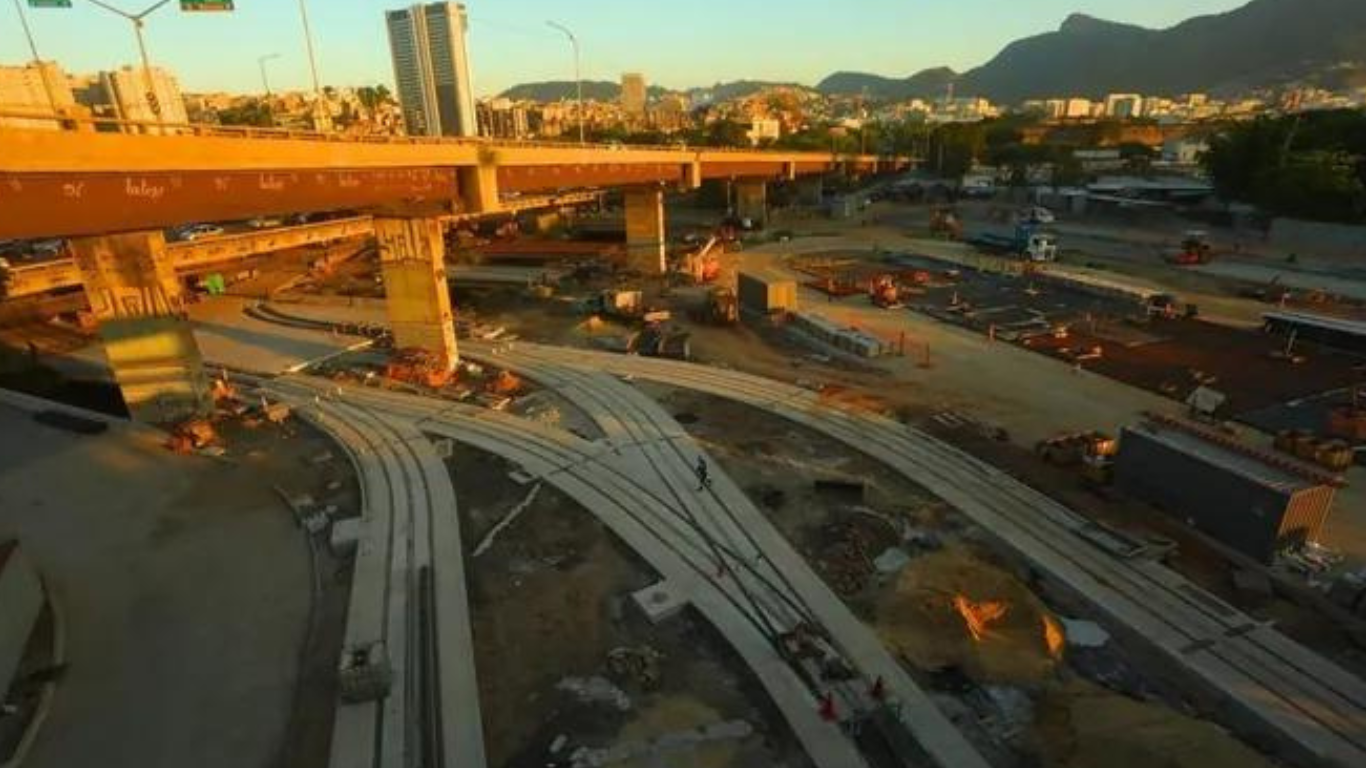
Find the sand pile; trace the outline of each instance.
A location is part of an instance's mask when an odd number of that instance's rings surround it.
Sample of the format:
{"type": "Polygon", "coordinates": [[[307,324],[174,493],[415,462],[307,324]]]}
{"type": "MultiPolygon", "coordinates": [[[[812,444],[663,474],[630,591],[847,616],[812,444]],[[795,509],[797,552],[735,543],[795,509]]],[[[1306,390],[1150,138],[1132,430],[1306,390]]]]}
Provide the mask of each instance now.
{"type": "Polygon", "coordinates": [[[878,603],[877,628],[887,645],[927,671],[956,667],[979,683],[1036,684],[1051,678],[1059,661],[1058,624],[1039,599],[1014,575],[973,555],[967,547],[955,546],[914,559],[902,572],[894,588],[878,603]]]}
{"type": "Polygon", "coordinates": [[[1268,760],[1213,723],[1192,718],[1156,703],[1141,702],[1106,690],[1086,681],[1076,680],[1050,691],[1037,703],[1034,740],[1044,764],[1061,768],[1272,768],[1268,760]]]}

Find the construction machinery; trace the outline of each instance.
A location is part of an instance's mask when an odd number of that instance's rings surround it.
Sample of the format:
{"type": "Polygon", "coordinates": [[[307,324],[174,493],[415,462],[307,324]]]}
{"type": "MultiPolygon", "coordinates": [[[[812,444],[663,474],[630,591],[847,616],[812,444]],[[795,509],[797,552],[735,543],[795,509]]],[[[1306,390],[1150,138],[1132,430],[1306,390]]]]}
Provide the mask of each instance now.
{"type": "Polygon", "coordinates": [[[679,267],[679,271],[693,279],[696,283],[703,284],[712,283],[719,277],[721,268],[719,255],[725,248],[719,235],[713,235],[697,250],[684,256],[679,267]]]}
{"type": "Polygon", "coordinates": [[[1098,485],[1106,485],[1111,481],[1113,460],[1118,451],[1118,443],[1114,437],[1098,431],[1063,433],[1041,441],[1035,445],[1035,453],[1046,462],[1056,466],[1079,469],[1084,481],[1098,485]]]}
{"type": "Polygon", "coordinates": [[[1192,266],[1206,264],[1211,260],[1212,250],[1207,240],[1207,234],[1199,230],[1189,230],[1183,237],[1179,249],[1164,254],[1164,259],[1167,263],[1182,266],[1192,266]]]}
{"type": "Polygon", "coordinates": [[[1019,222],[1010,235],[988,232],[975,235],[969,239],[969,243],[983,251],[1010,255],[1031,262],[1049,262],[1057,260],[1058,248],[1058,235],[1039,224],[1030,222],[1019,222]]]}
{"type": "Polygon", "coordinates": [[[649,323],[632,340],[629,346],[629,351],[647,357],[657,357],[685,360],[691,360],[690,333],[683,329],[664,322],[649,323]]]}
{"type": "Polygon", "coordinates": [[[732,325],[738,322],[738,299],[734,290],[727,287],[715,287],[708,292],[705,314],[707,322],[718,325],[732,325]]]}
{"type": "Polygon", "coordinates": [[[905,305],[900,301],[900,290],[894,275],[880,275],[870,281],[868,292],[873,305],[885,309],[896,309],[901,308],[905,305]]]}
{"type": "Polygon", "coordinates": [[[607,289],[602,291],[596,296],[588,300],[588,311],[616,318],[627,319],[639,318],[644,311],[643,293],[638,290],[607,289]]]}
{"type": "Polygon", "coordinates": [[[963,233],[963,227],[956,211],[949,207],[937,207],[931,213],[930,230],[931,236],[951,240],[961,240],[963,233]]]}

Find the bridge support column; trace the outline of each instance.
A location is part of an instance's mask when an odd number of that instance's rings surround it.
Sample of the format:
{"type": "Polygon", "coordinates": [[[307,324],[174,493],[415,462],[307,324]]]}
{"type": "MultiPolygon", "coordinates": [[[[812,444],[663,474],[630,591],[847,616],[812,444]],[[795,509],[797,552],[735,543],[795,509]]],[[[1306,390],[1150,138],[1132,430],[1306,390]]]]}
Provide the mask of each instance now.
{"type": "Polygon", "coordinates": [[[800,178],[797,182],[798,201],[803,205],[815,207],[821,205],[823,201],[823,177],[818,175],[800,178]]]}
{"type": "Polygon", "coordinates": [[[702,165],[700,161],[695,161],[681,165],[680,175],[679,192],[685,192],[695,190],[701,187],[703,182],[702,165]]]}
{"type": "Polygon", "coordinates": [[[666,243],[663,192],[658,189],[628,189],[625,193],[625,220],[628,269],[648,275],[659,275],[665,272],[666,243]]]}
{"type": "Polygon", "coordinates": [[[461,208],[463,212],[481,214],[498,212],[501,206],[497,173],[497,166],[491,163],[482,163],[476,166],[460,167],[457,172],[457,181],[459,188],[461,208]]]}
{"type": "Polygon", "coordinates": [[[750,219],[762,225],[766,225],[768,216],[767,195],[766,181],[740,180],[735,182],[735,196],[736,216],[742,219],[750,219]]]}
{"type": "Polygon", "coordinates": [[[441,220],[437,218],[376,218],[374,225],[386,295],[386,308],[396,348],[417,347],[433,353],[448,370],[453,369],[458,359],[454,320],[444,262],[445,250],[441,220]]]}
{"type": "Polygon", "coordinates": [[[133,420],[151,423],[166,423],[209,412],[213,404],[199,349],[185,314],[185,294],[166,249],[164,236],[160,230],[72,239],[71,248],[90,306],[97,319],[107,359],[133,420]]]}

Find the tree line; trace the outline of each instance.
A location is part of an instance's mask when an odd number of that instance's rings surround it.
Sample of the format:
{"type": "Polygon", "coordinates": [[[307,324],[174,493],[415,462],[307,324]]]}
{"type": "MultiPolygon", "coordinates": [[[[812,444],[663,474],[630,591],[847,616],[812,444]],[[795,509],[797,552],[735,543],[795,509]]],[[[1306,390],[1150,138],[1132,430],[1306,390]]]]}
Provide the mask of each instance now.
{"type": "Polygon", "coordinates": [[[1366,223],[1366,112],[1359,110],[1337,110],[1273,117],[1226,125],[1211,138],[1203,162],[1220,196],[1225,200],[1250,203],[1271,214],[1338,223],[1366,223]]]}

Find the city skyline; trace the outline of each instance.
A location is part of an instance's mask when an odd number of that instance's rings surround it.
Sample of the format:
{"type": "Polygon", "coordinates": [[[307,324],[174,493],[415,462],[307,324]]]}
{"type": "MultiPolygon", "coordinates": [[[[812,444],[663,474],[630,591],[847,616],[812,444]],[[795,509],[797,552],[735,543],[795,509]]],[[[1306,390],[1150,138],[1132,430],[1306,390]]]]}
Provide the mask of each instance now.
{"type": "MultiPolygon", "coordinates": [[[[772,7],[758,2],[731,3],[703,0],[670,24],[659,25],[657,10],[615,0],[588,6],[565,7],[550,0],[497,2],[469,1],[471,65],[476,96],[491,96],[521,82],[572,78],[572,59],[563,37],[543,23],[552,18],[573,28],[583,44],[583,78],[616,81],[623,72],[643,72],[651,83],[674,89],[708,85],[718,81],[753,78],[812,84],[835,70],[858,70],[899,77],[940,64],[962,70],[983,63],[1014,39],[1055,29],[1069,13],[1079,12],[1147,26],[1166,27],[1195,15],[1228,11],[1245,3],[1241,0],[1161,0],[1136,8],[1116,0],[1040,0],[1027,9],[1001,9],[986,0],[965,0],[950,7],[914,7],[892,0],[868,0],[839,8],[803,2],[785,5],[782,24],[772,23],[772,7]],[[864,20],[860,35],[842,36],[824,55],[812,55],[810,38],[825,39],[831,29],[864,20]],[[698,59],[697,40],[707,41],[707,55],[698,59]],[[767,46],[759,55],[744,44],[756,42],[767,46]]],[[[255,92],[261,89],[256,56],[280,53],[271,66],[272,86],[285,91],[310,87],[297,8],[292,2],[263,5],[240,3],[231,14],[185,14],[168,7],[149,18],[145,31],[151,61],[179,74],[187,91],[255,92]]],[[[313,3],[309,9],[322,81],[331,85],[394,84],[383,13],[407,6],[391,0],[361,0],[346,4],[313,3]]],[[[111,69],[136,62],[136,45],[126,22],[79,0],[74,9],[27,11],[41,55],[75,73],[111,69]]],[[[19,64],[31,58],[16,18],[0,26],[0,64],[19,64]]]]}

